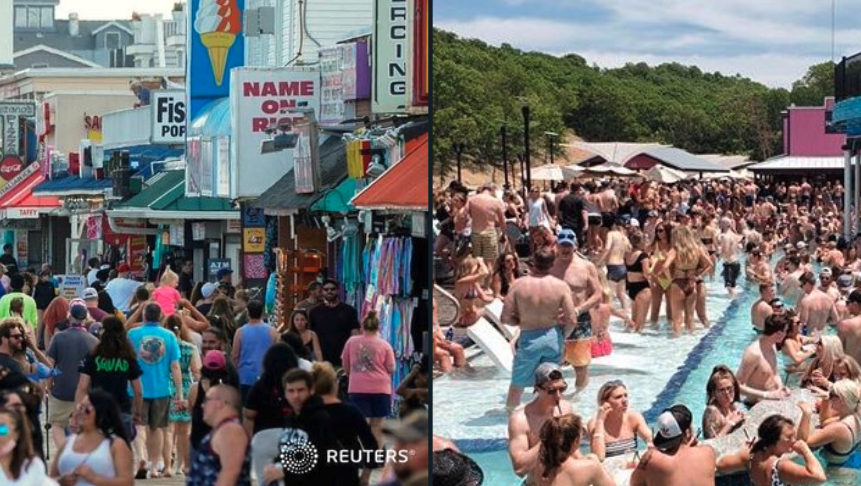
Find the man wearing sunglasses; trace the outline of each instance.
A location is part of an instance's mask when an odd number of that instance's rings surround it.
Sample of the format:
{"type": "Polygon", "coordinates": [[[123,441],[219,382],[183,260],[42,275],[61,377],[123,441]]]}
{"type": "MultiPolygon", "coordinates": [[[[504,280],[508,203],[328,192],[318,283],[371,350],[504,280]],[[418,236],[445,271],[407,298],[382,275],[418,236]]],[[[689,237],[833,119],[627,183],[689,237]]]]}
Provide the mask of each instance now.
{"type": "Polygon", "coordinates": [[[0,323],[0,367],[6,368],[18,373],[23,373],[20,363],[12,356],[24,349],[24,331],[18,320],[14,320],[6,319],[0,323]]]}
{"type": "Polygon", "coordinates": [[[359,333],[359,324],[357,310],[353,307],[340,301],[340,285],[336,280],[328,279],[322,283],[323,303],[312,309],[309,315],[311,329],[318,335],[323,356],[319,359],[332,363],[336,368],[341,367],[341,354],[347,341],[351,336],[359,333]]]}
{"type": "MultiPolygon", "coordinates": [[[[567,384],[563,378],[562,372],[558,365],[551,363],[543,363],[534,372],[534,386],[535,398],[529,403],[522,407],[518,407],[510,416],[508,425],[509,443],[509,452],[513,467],[517,475],[522,477],[534,468],[538,461],[538,454],[540,446],[539,434],[542,427],[548,419],[572,413],[572,409],[570,403],[562,398],[562,394],[567,390],[567,384]]],[[[574,457],[581,457],[578,449],[574,457]]]]}
{"type": "Polygon", "coordinates": [[[590,310],[600,303],[603,295],[597,269],[592,262],[576,254],[577,240],[575,233],[569,229],[562,229],[557,238],[557,255],[550,274],[563,280],[568,286],[575,308],[576,327],[566,328],[565,360],[574,367],[576,377],[575,388],[578,392],[588,385],[588,366],[591,360],[592,327],[590,310]]]}

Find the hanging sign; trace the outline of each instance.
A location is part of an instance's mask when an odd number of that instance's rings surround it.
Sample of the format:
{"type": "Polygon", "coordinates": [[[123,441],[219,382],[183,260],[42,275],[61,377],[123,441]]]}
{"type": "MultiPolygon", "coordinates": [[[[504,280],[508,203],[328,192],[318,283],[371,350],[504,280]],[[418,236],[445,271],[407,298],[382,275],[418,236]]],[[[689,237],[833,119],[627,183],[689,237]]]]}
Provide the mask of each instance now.
{"type": "Polygon", "coordinates": [[[373,54],[372,65],[374,70],[372,94],[372,109],[374,113],[400,113],[405,111],[406,103],[407,27],[408,9],[406,0],[374,0],[374,23],[372,37],[373,54]]]}
{"type": "Polygon", "coordinates": [[[186,142],[186,111],[185,92],[178,90],[155,90],[151,92],[152,140],[152,144],[180,144],[186,142]]]}

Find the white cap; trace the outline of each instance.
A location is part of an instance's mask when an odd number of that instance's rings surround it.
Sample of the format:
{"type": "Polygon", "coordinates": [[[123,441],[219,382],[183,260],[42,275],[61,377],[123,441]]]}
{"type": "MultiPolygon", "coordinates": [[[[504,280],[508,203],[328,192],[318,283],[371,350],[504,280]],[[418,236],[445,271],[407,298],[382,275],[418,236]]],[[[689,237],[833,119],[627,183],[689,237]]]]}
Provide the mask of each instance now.
{"type": "Polygon", "coordinates": [[[796,245],[796,248],[800,250],[802,249],[806,249],[807,248],[807,244],[803,241],[799,241],[796,245]]]}
{"type": "Polygon", "coordinates": [[[628,222],[630,226],[639,228],[640,226],[640,222],[635,218],[630,218],[632,219],[628,222]]]}

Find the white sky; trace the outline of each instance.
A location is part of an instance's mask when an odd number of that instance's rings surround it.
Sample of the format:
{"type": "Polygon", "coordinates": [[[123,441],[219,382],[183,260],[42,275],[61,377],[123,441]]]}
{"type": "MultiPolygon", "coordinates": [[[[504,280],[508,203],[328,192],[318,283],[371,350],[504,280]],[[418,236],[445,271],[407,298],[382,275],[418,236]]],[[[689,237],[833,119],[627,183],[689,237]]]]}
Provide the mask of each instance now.
{"type": "Polygon", "coordinates": [[[144,14],[153,14],[162,13],[168,18],[174,3],[182,0],[61,0],[56,9],[56,18],[65,20],[70,12],[78,12],[80,20],[130,20],[132,12],[136,12],[144,14]]]}

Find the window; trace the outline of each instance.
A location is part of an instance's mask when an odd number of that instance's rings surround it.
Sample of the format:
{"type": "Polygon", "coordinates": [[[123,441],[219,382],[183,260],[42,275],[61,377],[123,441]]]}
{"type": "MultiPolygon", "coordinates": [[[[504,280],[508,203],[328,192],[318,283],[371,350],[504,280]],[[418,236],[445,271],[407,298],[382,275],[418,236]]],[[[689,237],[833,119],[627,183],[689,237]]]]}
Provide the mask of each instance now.
{"type": "Polygon", "coordinates": [[[27,7],[16,7],[15,12],[15,28],[27,27],[27,7]]]}
{"type": "Polygon", "coordinates": [[[105,48],[109,50],[118,49],[120,46],[120,33],[116,32],[107,32],[105,35],[105,48]]]}
{"type": "Polygon", "coordinates": [[[52,8],[40,8],[41,13],[40,18],[41,22],[40,27],[49,29],[53,28],[53,17],[54,13],[52,8]]]}
{"type": "Polygon", "coordinates": [[[28,10],[28,19],[27,26],[30,28],[37,28],[40,26],[41,18],[40,11],[38,8],[30,7],[28,10]]]}

